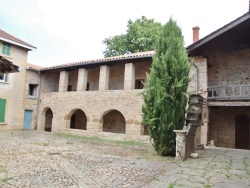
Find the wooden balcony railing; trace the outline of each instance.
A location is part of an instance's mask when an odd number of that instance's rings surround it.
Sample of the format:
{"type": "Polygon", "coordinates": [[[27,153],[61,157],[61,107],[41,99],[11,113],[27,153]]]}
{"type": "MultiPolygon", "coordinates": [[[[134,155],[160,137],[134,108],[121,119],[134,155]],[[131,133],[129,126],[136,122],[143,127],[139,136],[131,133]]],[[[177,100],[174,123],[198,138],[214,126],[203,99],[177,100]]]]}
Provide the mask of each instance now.
{"type": "Polygon", "coordinates": [[[224,99],[229,98],[227,99],[238,98],[250,98],[250,85],[235,85],[231,86],[214,86],[208,87],[208,99],[224,99]]]}

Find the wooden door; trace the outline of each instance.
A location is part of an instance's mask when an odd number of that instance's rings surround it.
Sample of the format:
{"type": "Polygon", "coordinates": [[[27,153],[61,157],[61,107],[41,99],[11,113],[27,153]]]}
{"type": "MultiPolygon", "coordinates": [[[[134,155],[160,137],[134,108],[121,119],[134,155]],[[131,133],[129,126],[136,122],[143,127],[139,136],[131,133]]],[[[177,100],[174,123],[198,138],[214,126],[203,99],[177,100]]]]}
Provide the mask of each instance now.
{"type": "Polygon", "coordinates": [[[30,110],[25,110],[24,117],[23,129],[30,130],[31,130],[32,124],[32,111],[30,110]]]}
{"type": "Polygon", "coordinates": [[[245,115],[240,115],[235,118],[235,148],[242,149],[249,149],[249,120],[247,116],[245,115]]]}

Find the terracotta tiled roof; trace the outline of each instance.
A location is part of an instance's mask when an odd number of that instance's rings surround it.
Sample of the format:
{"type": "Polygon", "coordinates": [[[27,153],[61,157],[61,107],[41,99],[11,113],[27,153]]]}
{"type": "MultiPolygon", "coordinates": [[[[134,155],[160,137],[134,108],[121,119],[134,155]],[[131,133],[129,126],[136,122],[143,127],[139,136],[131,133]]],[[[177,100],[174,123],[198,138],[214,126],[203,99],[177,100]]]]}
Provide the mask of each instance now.
{"type": "Polygon", "coordinates": [[[8,73],[19,72],[18,68],[20,68],[16,65],[15,65],[10,61],[6,59],[1,56],[0,57],[0,74],[8,73]]]}
{"type": "Polygon", "coordinates": [[[35,70],[39,70],[43,68],[43,67],[36,65],[28,63],[27,64],[26,68],[28,69],[35,70]]]}
{"type": "Polygon", "coordinates": [[[11,35],[0,29],[0,37],[2,37],[18,43],[28,46],[32,48],[37,48],[33,46],[15,37],[11,35]]]}
{"type": "Polygon", "coordinates": [[[48,67],[43,68],[40,70],[45,70],[61,68],[75,66],[87,64],[100,63],[102,63],[114,61],[125,60],[130,59],[134,59],[146,57],[152,57],[155,53],[155,51],[147,51],[145,52],[141,52],[128,54],[117,56],[110,57],[98,59],[88,60],[76,62],[65,64],[59,65],[48,67]]]}

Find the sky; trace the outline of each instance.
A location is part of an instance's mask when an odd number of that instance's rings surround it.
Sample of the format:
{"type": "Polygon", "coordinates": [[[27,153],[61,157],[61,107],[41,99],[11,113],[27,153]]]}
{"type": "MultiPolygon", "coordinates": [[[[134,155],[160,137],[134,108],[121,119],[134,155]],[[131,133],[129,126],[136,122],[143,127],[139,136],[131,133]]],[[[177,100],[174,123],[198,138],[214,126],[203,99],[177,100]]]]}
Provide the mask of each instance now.
{"type": "Polygon", "coordinates": [[[186,47],[192,43],[192,29],[195,25],[200,27],[200,39],[244,14],[249,11],[249,0],[150,0],[91,0],[87,1],[81,0],[0,0],[0,28],[6,32],[38,48],[29,52],[28,63],[39,65],[45,67],[61,64],[94,59],[103,58],[103,53],[105,46],[101,43],[105,38],[119,34],[126,33],[128,19],[134,20],[143,16],[154,20],[163,24],[167,23],[171,16],[177,23],[182,30],[186,47]]]}

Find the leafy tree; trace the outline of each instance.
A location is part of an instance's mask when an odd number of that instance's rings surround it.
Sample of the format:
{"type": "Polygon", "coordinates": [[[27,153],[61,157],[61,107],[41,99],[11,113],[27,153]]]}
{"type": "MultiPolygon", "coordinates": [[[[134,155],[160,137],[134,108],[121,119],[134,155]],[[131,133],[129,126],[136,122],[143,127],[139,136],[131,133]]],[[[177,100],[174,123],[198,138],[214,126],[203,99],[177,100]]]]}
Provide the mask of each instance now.
{"type": "Polygon", "coordinates": [[[182,33],[181,30],[174,21],[170,18],[169,22],[165,25],[155,49],[156,53],[154,56],[150,74],[147,75],[147,81],[144,85],[144,91],[142,94],[144,100],[144,104],[142,108],[143,114],[143,122],[149,130],[151,139],[154,141],[154,147],[159,155],[168,156],[175,155],[176,142],[175,139],[175,134],[172,130],[178,130],[182,129],[185,122],[185,109],[187,101],[187,95],[186,93],[189,81],[189,73],[190,67],[187,55],[185,51],[182,33]]]}
{"type": "Polygon", "coordinates": [[[163,27],[160,22],[155,22],[154,19],[148,19],[144,16],[142,16],[141,19],[137,19],[133,22],[132,20],[129,20],[127,26],[127,32],[126,34],[116,35],[112,37],[106,38],[103,40],[103,44],[107,45],[106,46],[105,51],[103,52],[105,57],[115,56],[120,55],[131,53],[147,51],[154,50],[155,46],[155,43],[158,39],[162,31],[163,27]]]}

